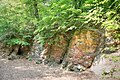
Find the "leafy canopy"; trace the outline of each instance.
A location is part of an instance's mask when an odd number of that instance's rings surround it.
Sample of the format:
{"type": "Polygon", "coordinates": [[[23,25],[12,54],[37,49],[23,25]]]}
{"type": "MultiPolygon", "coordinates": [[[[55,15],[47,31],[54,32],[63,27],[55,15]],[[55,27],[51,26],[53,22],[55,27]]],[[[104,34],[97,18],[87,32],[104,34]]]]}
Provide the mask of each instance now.
{"type": "Polygon", "coordinates": [[[79,29],[85,28],[88,29],[93,29],[100,28],[98,29],[104,28],[108,31],[112,30],[112,31],[111,35],[116,39],[119,39],[120,37],[119,28],[120,30],[120,1],[118,0],[8,0],[1,0],[0,9],[0,41],[1,41],[10,45],[24,45],[22,46],[28,45],[32,45],[31,40],[37,39],[41,43],[48,43],[52,41],[50,39],[54,40],[51,38],[57,37],[57,35],[66,35],[67,32],[72,31],[79,29]]]}

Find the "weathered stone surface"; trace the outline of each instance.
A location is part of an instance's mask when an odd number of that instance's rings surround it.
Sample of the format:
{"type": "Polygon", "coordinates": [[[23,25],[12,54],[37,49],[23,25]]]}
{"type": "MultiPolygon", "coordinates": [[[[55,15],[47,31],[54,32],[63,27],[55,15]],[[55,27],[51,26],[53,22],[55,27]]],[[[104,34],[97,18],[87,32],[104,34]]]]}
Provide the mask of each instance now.
{"type": "MultiPolygon", "coordinates": [[[[55,62],[59,63],[62,57],[63,60],[64,58],[63,63],[63,68],[66,67],[70,68],[68,69],[74,71],[74,70],[77,71],[81,71],[85,70],[85,69],[90,67],[95,57],[95,52],[100,42],[101,35],[100,34],[96,32],[91,30],[86,30],[84,29],[80,31],[75,31],[74,35],[73,35],[72,39],[69,44],[71,45],[68,45],[68,40],[62,35],[60,35],[53,39],[54,40],[56,40],[56,38],[58,38],[57,41],[53,43],[55,44],[50,45],[46,44],[45,46],[46,52],[44,54],[45,58],[43,58],[49,62],[46,63],[54,64],[55,62]],[[66,55],[63,55],[64,54],[66,55]]],[[[72,36],[67,36],[70,37],[72,36]]],[[[43,55],[42,53],[41,55],[43,55]]]]}
{"type": "MultiPolygon", "coordinates": [[[[54,44],[50,45],[46,44],[48,45],[46,45],[47,51],[45,55],[47,56],[47,59],[48,57],[50,61],[54,61],[58,63],[60,62],[58,61],[60,61],[63,54],[65,50],[67,42],[66,41],[63,35],[59,35],[58,37],[57,35],[57,40],[54,44]]],[[[56,39],[55,37],[54,41],[56,39]]]]}
{"type": "Polygon", "coordinates": [[[11,48],[10,48],[6,46],[2,43],[0,43],[0,54],[2,57],[3,58],[7,58],[10,52],[11,52],[11,48]]]}
{"type": "Polygon", "coordinates": [[[18,59],[20,56],[19,57],[20,51],[20,46],[16,46],[16,45],[11,47],[9,46],[3,45],[5,44],[0,43],[0,56],[3,58],[8,58],[10,60],[18,59]]]}
{"type": "Polygon", "coordinates": [[[8,58],[9,60],[13,60],[18,58],[18,55],[17,57],[19,50],[20,47],[19,46],[15,46],[15,49],[14,47],[10,53],[9,52],[8,58]]]}
{"type": "Polygon", "coordinates": [[[42,52],[43,48],[43,46],[39,43],[38,42],[36,39],[33,43],[33,45],[32,45],[30,50],[28,54],[28,56],[34,60],[37,60],[35,61],[39,60],[41,52],[42,52]]]}
{"type": "Polygon", "coordinates": [[[31,48],[30,54],[32,58],[33,59],[37,60],[38,65],[40,63],[48,64],[50,65],[55,64],[55,66],[57,62],[57,64],[61,63],[61,59],[62,60],[64,64],[65,61],[65,66],[63,67],[67,67],[71,70],[76,71],[81,71],[85,70],[85,69],[90,67],[95,57],[94,53],[95,54],[96,54],[95,52],[97,48],[100,43],[100,39],[101,37],[100,33],[99,33],[95,31],[83,29],[84,30],[76,31],[75,30],[74,36],[73,34],[71,41],[68,37],[71,37],[71,35],[69,35],[66,37],[65,35],[58,35],[55,37],[49,40],[53,41],[53,43],[52,44],[46,43],[46,45],[44,45],[44,49],[42,45],[41,45],[36,41],[33,42],[33,46],[31,48]],[[68,41],[69,39],[70,41],[68,41]]]}
{"type": "Polygon", "coordinates": [[[95,51],[100,42],[100,36],[97,32],[90,30],[83,30],[81,31],[76,31],[73,37],[69,47],[68,54],[67,58],[65,60],[69,62],[71,64],[76,66],[78,64],[86,68],[89,68],[91,65],[93,61],[95,56],[94,57],[95,51]]]}

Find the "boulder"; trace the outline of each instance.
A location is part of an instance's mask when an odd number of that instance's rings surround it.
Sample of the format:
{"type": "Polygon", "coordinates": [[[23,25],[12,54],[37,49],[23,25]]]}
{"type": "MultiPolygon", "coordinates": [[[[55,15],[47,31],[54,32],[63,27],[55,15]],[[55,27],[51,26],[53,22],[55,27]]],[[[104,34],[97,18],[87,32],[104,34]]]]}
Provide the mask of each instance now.
{"type": "MultiPolygon", "coordinates": [[[[101,33],[100,33],[96,31],[85,29],[81,29],[83,30],[78,30],[74,32],[74,33],[71,38],[71,35],[66,34],[67,37],[64,36],[66,35],[58,35],[50,40],[52,41],[56,41],[51,44],[47,43],[46,44],[44,48],[46,49],[45,53],[44,53],[44,58],[43,58],[45,62],[46,63],[51,65],[57,63],[57,64],[61,64],[62,62],[62,67],[65,68],[65,67],[69,69],[67,70],[78,71],[82,71],[90,67],[91,67],[92,63],[94,60],[94,59],[99,52],[98,51],[101,45],[100,46],[101,42],[101,37],[102,39],[101,33]]],[[[42,55],[43,57],[43,54],[41,54],[42,55]]],[[[69,33],[71,33],[70,31],[69,33]]],[[[44,52],[44,50],[42,51],[44,52]]]]}
{"type": "Polygon", "coordinates": [[[53,39],[56,40],[52,45],[48,44],[48,42],[45,46],[45,50],[46,48],[47,50],[45,54],[47,61],[52,64],[52,63],[55,64],[55,63],[59,64],[62,56],[63,56],[64,50],[65,52],[67,42],[66,41],[63,35],[59,35],[55,38],[53,39]]]}
{"type": "Polygon", "coordinates": [[[100,34],[96,32],[91,30],[87,30],[83,29],[84,30],[76,31],[75,32],[72,39],[68,50],[67,56],[65,60],[65,61],[69,63],[68,65],[67,63],[68,67],[66,68],[70,68],[72,71],[71,67],[72,66],[73,69],[76,70],[74,69],[76,66],[77,64],[77,67],[80,71],[79,66],[83,66],[80,68],[83,68],[83,70],[88,68],[92,65],[92,61],[93,62],[96,55],[96,52],[95,52],[97,48],[100,43],[100,38],[101,38],[100,34]],[[70,67],[69,64],[70,64],[71,64],[70,67]]]}
{"type": "Polygon", "coordinates": [[[27,58],[28,58],[28,60],[32,61],[31,60],[35,60],[37,64],[41,63],[40,56],[43,50],[43,45],[39,43],[37,40],[34,40],[33,42],[31,42],[32,46],[28,46],[28,49],[26,49],[24,48],[23,50],[24,52],[27,51],[27,58]],[[25,49],[25,50],[24,50],[25,49]]]}

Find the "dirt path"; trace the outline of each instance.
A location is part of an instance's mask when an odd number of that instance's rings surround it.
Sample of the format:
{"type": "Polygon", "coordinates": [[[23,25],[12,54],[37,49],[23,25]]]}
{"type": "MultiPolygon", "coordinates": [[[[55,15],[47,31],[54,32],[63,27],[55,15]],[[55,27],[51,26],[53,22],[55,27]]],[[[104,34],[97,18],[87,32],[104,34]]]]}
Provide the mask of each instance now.
{"type": "MultiPolygon", "coordinates": [[[[120,54],[116,53],[117,54],[110,54],[110,56],[114,56],[114,55],[118,57],[112,57],[118,60],[114,62],[109,56],[105,58],[106,59],[99,64],[93,67],[92,68],[93,71],[88,70],[84,72],[80,73],[79,71],[78,73],[66,71],[61,69],[58,67],[49,67],[46,65],[39,64],[35,64],[33,61],[29,61],[25,59],[19,59],[11,61],[6,59],[2,59],[0,56],[0,80],[120,80],[120,78],[109,77],[110,76],[103,78],[99,77],[99,74],[101,74],[103,69],[108,69],[108,67],[110,67],[109,71],[105,73],[105,76],[110,75],[109,72],[110,74],[111,69],[115,68],[118,69],[120,68],[120,63],[119,59],[120,54]],[[102,71],[101,72],[101,73],[98,72],[102,71]],[[99,73],[96,73],[97,72],[99,73]]],[[[114,72],[113,76],[114,75],[117,75],[119,77],[120,73],[120,70],[118,73],[114,72]]]]}
{"type": "Polygon", "coordinates": [[[39,64],[35,64],[34,62],[29,61],[25,59],[22,59],[10,61],[5,59],[0,58],[0,80],[98,80],[96,75],[92,72],[91,71],[87,71],[83,73],[76,73],[67,71],[63,71],[63,70],[58,68],[57,66],[57,68],[53,68],[43,65],[39,64]]]}

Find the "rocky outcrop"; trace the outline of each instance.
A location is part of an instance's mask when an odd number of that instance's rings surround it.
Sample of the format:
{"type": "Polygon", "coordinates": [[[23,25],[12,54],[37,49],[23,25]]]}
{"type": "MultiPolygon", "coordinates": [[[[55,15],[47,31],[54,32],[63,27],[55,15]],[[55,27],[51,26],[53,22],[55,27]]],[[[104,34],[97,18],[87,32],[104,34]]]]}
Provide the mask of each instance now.
{"type": "Polygon", "coordinates": [[[59,37],[58,42],[57,40],[54,44],[50,45],[47,44],[45,48],[46,50],[44,54],[45,58],[44,58],[45,60],[43,61],[47,61],[48,65],[50,62],[51,66],[53,64],[61,64],[62,62],[62,68],[67,68],[68,70],[77,71],[81,71],[86,69],[90,67],[91,67],[92,63],[94,60],[94,59],[99,52],[98,47],[99,49],[101,45],[101,38],[103,37],[99,31],[97,33],[96,31],[83,29],[84,30],[79,30],[75,31],[73,35],[72,34],[72,38],[71,35],[68,35],[67,38],[62,35],[57,36],[59,37]]]}
{"type": "Polygon", "coordinates": [[[6,58],[10,51],[11,50],[2,43],[0,43],[0,53],[1,57],[6,58]]]}
{"type": "Polygon", "coordinates": [[[8,56],[10,56],[9,60],[10,59],[13,57],[13,58],[17,58],[16,55],[21,55],[21,53],[28,54],[28,59],[31,59],[36,61],[36,63],[40,63],[47,64],[51,66],[57,66],[61,64],[62,68],[64,68],[68,70],[75,71],[82,71],[88,68],[90,68],[93,62],[95,57],[99,54],[103,47],[101,47],[104,43],[102,42],[104,42],[103,38],[105,36],[100,33],[103,32],[99,30],[95,30],[81,29],[83,30],[70,31],[65,34],[59,34],[49,40],[53,43],[47,43],[44,45],[42,45],[35,40],[32,44],[34,44],[30,47],[31,46],[16,46],[12,47],[12,48],[9,52],[8,56]]]}
{"type": "Polygon", "coordinates": [[[75,32],[71,42],[69,48],[66,59],[65,60],[68,64],[66,65],[70,65],[67,67],[71,70],[75,70],[77,69],[81,71],[82,68],[84,70],[90,67],[91,66],[96,54],[96,49],[98,46],[100,42],[100,34],[97,33],[97,32],[90,30],[83,30],[81,31],[77,31],[75,32]],[[76,68],[76,69],[73,68],[77,67],[76,68]]]}
{"type": "MultiPolygon", "coordinates": [[[[41,44],[36,40],[34,40],[31,47],[30,48],[30,49],[27,55],[29,56],[27,58],[31,60],[35,60],[37,63],[40,59],[40,56],[43,50],[43,45],[41,44]]],[[[41,63],[41,62],[42,61],[38,62],[41,63]]]]}
{"type": "Polygon", "coordinates": [[[30,48],[29,46],[25,46],[17,45],[9,46],[2,43],[0,43],[0,56],[3,58],[9,58],[7,59],[12,60],[22,58],[26,56],[30,48]]]}
{"type": "Polygon", "coordinates": [[[59,35],[58,37],[57,35],[57,39],[55,37],[54,40],[56,40],[53,44],[48,44],[47,42],[44,48],[46,49],[46,52],[44,54],[46,57],[46,63],[48,63],[50,65],[56,65],[61,63],[61,59],[66,48],[66,45],[67,43],[63,35],[59,35]]]}

